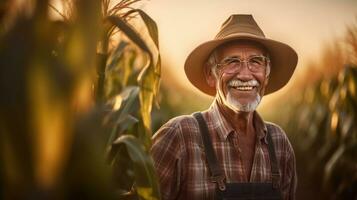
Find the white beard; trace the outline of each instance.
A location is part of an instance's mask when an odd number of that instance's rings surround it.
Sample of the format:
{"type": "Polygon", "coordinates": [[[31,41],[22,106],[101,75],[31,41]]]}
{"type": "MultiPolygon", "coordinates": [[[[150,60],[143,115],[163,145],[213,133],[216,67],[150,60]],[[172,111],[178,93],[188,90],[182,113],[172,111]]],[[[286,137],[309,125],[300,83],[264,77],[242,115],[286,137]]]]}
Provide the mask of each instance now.
{"type": "Polygon", "coordinates": [[[259,104],[261,100],[261,97],[258,93],[256,96],[255,100],[246,104],[241,104],[237,99],[232,96],[231,92],[228,92],[227,97],[227,98],[225,101],[226,105],[234,111],[237,112],[251,112],[255,110],[259,104]]]}

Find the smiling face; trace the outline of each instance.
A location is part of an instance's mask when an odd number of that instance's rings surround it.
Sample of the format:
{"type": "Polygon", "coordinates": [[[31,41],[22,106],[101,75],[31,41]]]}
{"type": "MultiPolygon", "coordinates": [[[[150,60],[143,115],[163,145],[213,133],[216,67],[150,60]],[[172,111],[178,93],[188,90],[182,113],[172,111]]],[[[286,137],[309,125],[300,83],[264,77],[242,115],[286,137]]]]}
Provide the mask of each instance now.
{"type": "MultiPolygon", "coordinates": [[[[268,82],[267,69],[265,66],[262,70],[250,70],[248,67],[248,62],[244,62],[238,70],[227,69],[227,67],[221,66],[208,69],[206,73],[206,77],[208,84],[212,87],[216,87],[216,96],[218,103],[236,112],[249,112],[254,111],[260,102],[261,98],[264,94],[265,88],[268,82]]],[[[241,60],[246,60],[255,56],[262,56],[266,54],[264,50],[260,45],[248,41],[246,42],[237,42],[225,44],[217,48],[215,55],[216,62],[221,63],[230,58],[238,58],[241,60]]]]}

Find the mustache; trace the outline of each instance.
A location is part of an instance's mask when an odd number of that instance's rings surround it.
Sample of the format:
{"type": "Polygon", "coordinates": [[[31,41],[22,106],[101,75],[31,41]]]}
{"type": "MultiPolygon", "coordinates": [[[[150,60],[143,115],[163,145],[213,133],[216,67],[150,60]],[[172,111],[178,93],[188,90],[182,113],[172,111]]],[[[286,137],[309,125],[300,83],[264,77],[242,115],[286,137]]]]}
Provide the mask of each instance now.
{"type": "Polygon", "coordinates": [[[247,81],[242,81],[238,79],[233,79],[228,82],[229,87],[230,86],[235,87],[243,87],[245,86],[258,87],[260,86],[259,82],[255,79],[254,79],[247,81]]]}

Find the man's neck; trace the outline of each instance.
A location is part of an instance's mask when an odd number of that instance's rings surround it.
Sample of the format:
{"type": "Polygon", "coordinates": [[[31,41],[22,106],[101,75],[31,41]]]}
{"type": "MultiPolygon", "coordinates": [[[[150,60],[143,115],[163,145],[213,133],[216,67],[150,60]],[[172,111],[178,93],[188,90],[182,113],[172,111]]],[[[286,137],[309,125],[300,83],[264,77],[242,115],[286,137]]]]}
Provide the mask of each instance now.
{"type": "Polygon", "coordinates": [[[234,111],[225,105],[218,102],[217,101],[218,107],[220,111],[226,119],[237,132],[245,135],[254,133],[254,129],[253,120],[254,111],[249,112],[245,112],[237,111],[239,112],[234,111]]]}

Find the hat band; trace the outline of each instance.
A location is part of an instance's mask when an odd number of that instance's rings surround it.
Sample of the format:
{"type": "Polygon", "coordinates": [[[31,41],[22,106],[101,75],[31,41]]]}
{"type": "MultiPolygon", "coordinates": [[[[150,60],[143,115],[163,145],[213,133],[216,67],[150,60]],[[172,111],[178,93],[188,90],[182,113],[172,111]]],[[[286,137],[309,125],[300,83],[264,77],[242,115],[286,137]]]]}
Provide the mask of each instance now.
{"type": "Polygon", "coordinates": [[[216,35],[215,39],[221,39],[227,36],[232,34],[233,33],[237,34],[238,33],[242,33],[255,35],[256,36],[265,37],[264,33],[260,30],[256,30],[258,29],[249,25],[240,25],[238,26],[232,26],[232,27],[228,29],[228,28],[223,29],[216,35]]]}

